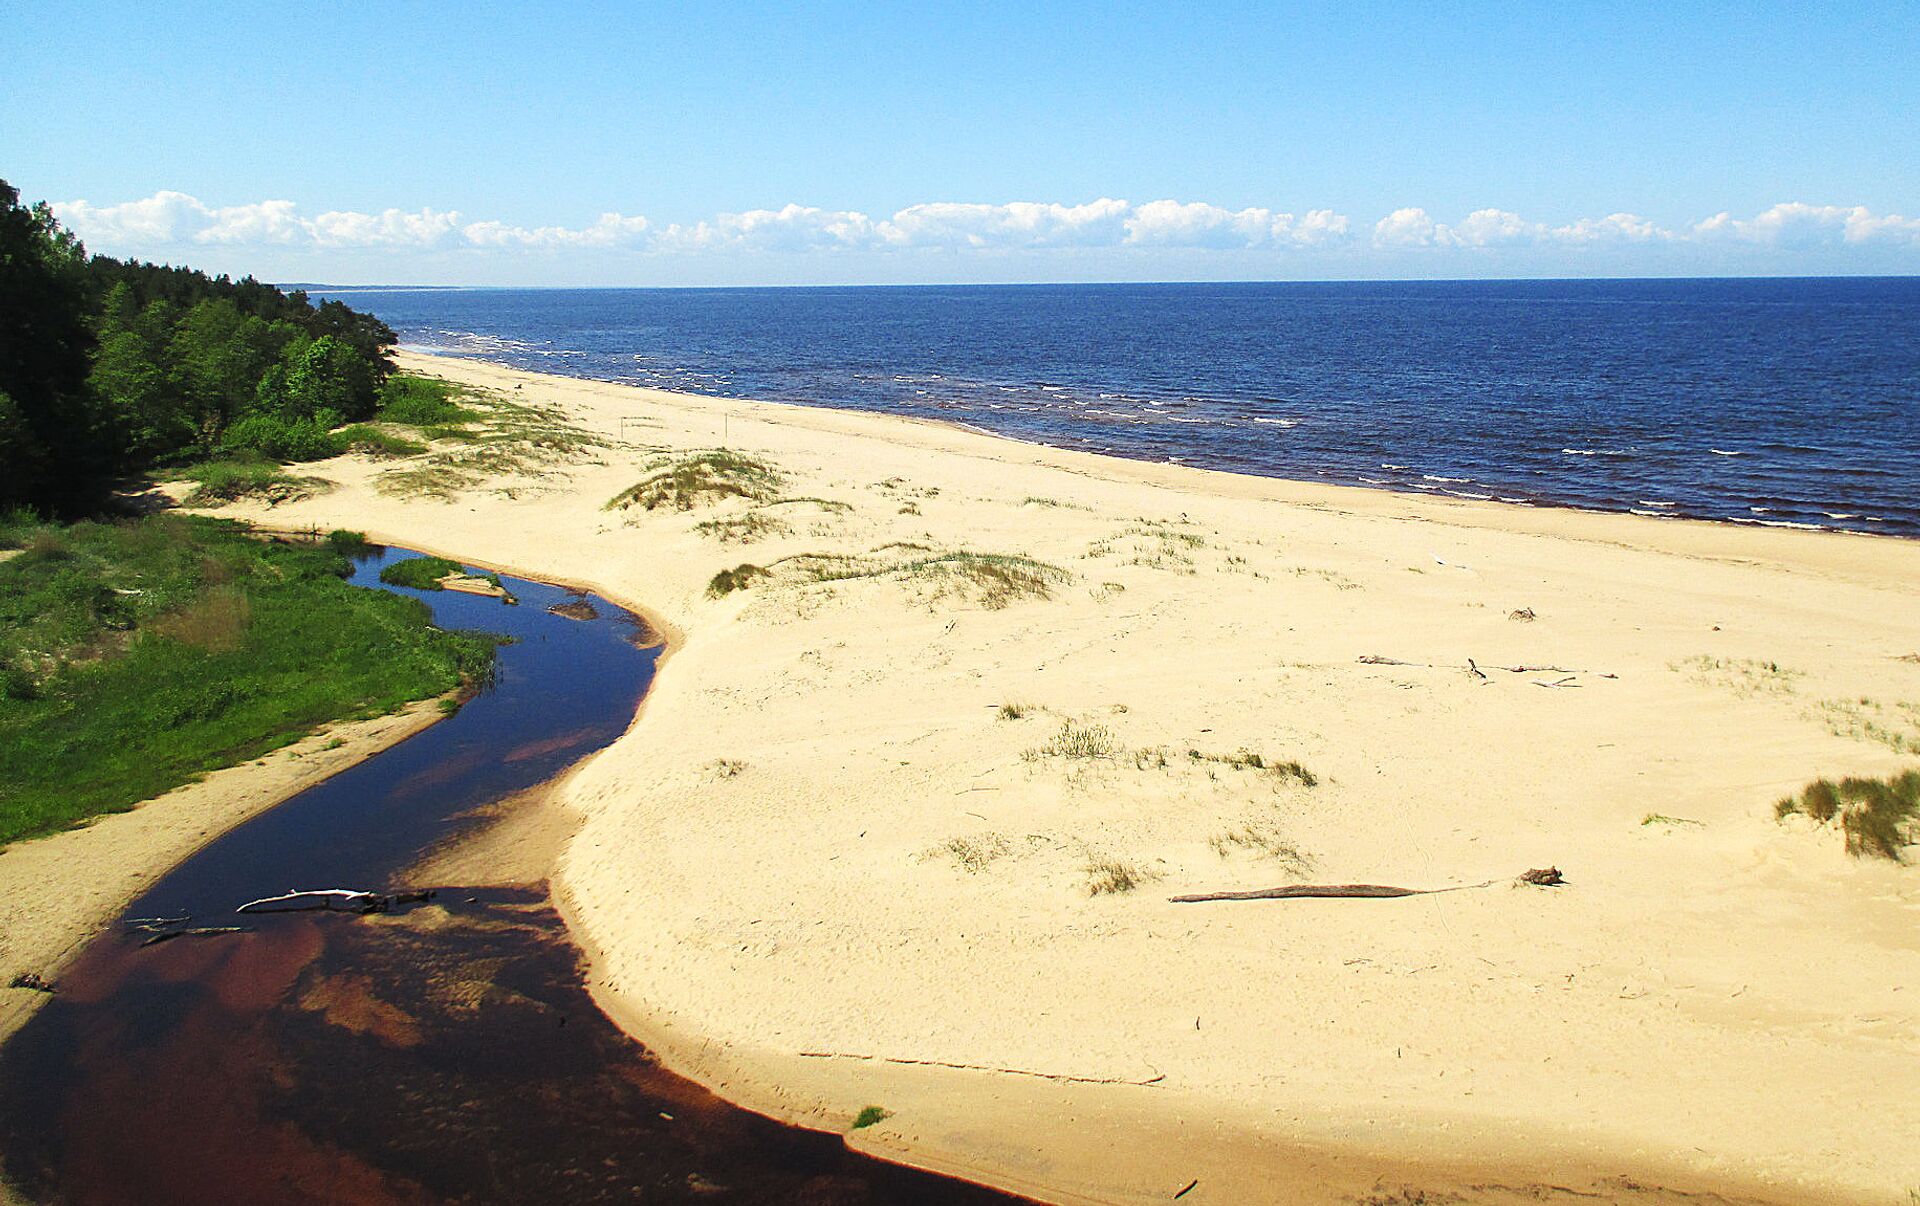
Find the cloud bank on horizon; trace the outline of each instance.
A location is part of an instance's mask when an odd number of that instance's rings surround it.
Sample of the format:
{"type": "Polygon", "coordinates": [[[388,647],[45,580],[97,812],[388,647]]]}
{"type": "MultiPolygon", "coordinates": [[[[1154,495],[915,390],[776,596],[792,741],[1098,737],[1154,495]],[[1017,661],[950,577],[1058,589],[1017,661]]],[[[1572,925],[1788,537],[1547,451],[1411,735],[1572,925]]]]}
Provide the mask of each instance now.
{"type": "Polygon", "coordinates": [[[1855,254],[1859,271],[1888,271],[1920,263],[1920,219],[1853,206],[1782,202],[1746,218],[1723,212],[1673,227],[1625,211],[1552,225],[1497,208],[1482,208],[1454,221],[1440,221],[1422,207],[1400,208],[1370,223],[1326,208],[1297,213],[1258,207],[1231,209],[1203,202],[1098,200],[1077,204],[935,202],[911,205],[885,217],[799,205],[721,214],[691,223],[656,223],[643,216],[608,212],[588,224],[526,226],[429,208],[306,213],[288,199],[215,207],[183,192],[162,190],[142,199],[100,206],[82,199],[53,203],[57,216],[95,251],[154,258],[216,248],[306,253],[307,263],[326,264],[326,253],[460,253],[481,274],[503,256],[557,258],[581,252],[684,258],[762,253],[933,252],[981,255],[1096,249],[1120,254],[1108,262],[1123,269],[1128,251],[1232,252],[1266,254],[1254,260],[1284,272],[1291,256],[1312,262],[1405,267],[1423,255],[1457,269],[1472,267],[1473,253],[1523,249],[1564,254],[1533,261],[1578,271],[1578,252],[1600,248],[1616,253],[1610,264],[1627,264],[1652,274],[1684,268],[1703,252],[1765,251],[1776,269],[1800,253],[1855,254]]]}

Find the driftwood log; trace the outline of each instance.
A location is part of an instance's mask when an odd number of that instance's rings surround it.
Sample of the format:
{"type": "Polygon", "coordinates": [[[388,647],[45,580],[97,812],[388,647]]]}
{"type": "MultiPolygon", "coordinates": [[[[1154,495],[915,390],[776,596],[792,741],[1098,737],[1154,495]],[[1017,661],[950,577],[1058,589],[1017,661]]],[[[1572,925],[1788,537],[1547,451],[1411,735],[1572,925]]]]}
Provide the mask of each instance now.
{"type": "Polygon", "coordinates": [[[286,894],[249,901],[236,909],[236,913],[280,912],[312,910],[342,911],[362,914],[386,912],[395,904],[416,903],[431,899],[434,894],[432,890],[388,894],[346,889],[291,890],[286,894]]]}
{"type": "MultiPolygon", "coordinates": [[[[1168,898],[1173,903],[1184,903],[1315,898],[1356,899],[1386,899],[1485,888],[1502,881],[1491,880],[1476,884],[1458,885],[1436,889],[1417,889],[1377,884],[1292,885],[1254,890],[1180,895],[1168,898]]],[[[1557,868],[1531,869],[1517,878],[1519,882],[1540,886],[1562,886],[1565,882],[1557,868]]]]}

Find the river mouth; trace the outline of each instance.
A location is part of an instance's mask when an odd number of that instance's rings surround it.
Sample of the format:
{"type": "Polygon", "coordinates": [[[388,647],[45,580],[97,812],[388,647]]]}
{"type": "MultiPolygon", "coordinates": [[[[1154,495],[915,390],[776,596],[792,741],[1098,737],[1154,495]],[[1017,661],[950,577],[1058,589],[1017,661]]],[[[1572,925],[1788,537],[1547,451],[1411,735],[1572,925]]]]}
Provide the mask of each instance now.
{"type": "MultiPolygon", "coordinates": [[[[668,1071],[597,1009],[545,883],[423,883],[408,877],[427,855],[485,826],[501,801],[524,795],[623,733],[650,682],[658,654],[635,617],[605,600],[539,582],[507,579],[517,607],[492,597],[421,592],[441,625],[507,634],[494,680],[450,719],[304,792],[218,839],[161,879],[66,972],[53,999],[0,1050],[0,1125],[6,1179],[31,1201],[89,1204],[631,1202],[967,1203],[1016,1201],[983,1188],[852,1154],[837,1136],[785,1126],[733,1106],[668,1071]],[[432,898],[366,916],[329,913],[233,914],[239,903],[301,887],[432,891],[432,898]]],[[[381,549],[356,567],[355,582],[375,586],[381,566],[408,553],[381,549]]]]}

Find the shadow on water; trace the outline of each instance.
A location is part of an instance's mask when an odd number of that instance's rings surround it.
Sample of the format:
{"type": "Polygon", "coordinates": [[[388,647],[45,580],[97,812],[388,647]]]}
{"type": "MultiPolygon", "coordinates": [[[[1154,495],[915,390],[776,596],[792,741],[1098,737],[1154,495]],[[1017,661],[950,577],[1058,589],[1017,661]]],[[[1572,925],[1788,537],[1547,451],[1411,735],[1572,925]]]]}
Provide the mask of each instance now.
{"type": "MultiPolygon", "coordinates": [[[[510,580],[520,605],[454,593],[423,594],[442,625],[506,633],[494,682],[452,718],[305,792],[217,840],[166,876],[128,910],[127,918],[192,918],[191,926],[247,928],[144,945],[152,935],[131,925],[96,941],[66,974],[56,997],[0,1051],[0,1122],[7,1178],[32,1200],[80,1204],[648,1202],[975,1203],[1018,1199],[850,1153],[837,1136],[787,1127],[726,1103],[668,1071],[600,1014],[584,987],[582,961],[543,887],[515,888],[404,884],[398,878],[427,851],[460,834],[487,805],[544,782],[624,731],[651,679],[657,655],[639,619],[603,601],[542,583],[510,580]],[[295,888],[395,889],[437,886],[433,900],[365,918],[341,914],[232,915],[239,902],[295,888]]],[[[397,551],[381,551],[357,567],[355,581],[368,586],[397,551]]]]}

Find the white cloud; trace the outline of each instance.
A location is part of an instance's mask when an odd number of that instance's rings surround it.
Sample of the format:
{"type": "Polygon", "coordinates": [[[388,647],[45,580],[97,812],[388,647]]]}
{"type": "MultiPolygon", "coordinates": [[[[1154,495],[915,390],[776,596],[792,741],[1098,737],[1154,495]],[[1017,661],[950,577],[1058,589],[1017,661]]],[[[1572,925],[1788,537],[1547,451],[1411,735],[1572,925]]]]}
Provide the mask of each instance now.
{"type": "MultiPolygon", "coordinates": [[[[689,257],[713,253],[797,253],[837,250],[877,252],[929,249],[1028,252],[1065,248],[1364,254],[1349,217],[1325,208],[1294,212],[1166,199],[1138,204],[1106,197],[1080,204],[936,202],[912,205],[878,221],[861,212],[790,204],[659,226],[642,216],[608,211],[586,226],[520,226],[496,220],[469,220],[458,211],[388,209],[375,213],[331,209],[308,217],[287,199],[214,208],[181,191],[161,191],[143,199],[105,206],[79,200],[55,204],[60,219],[96,249],[121,254],[151,254],[208,245],[319,250],[467,250],[553,254],[590,249],[689,257]]],[[[1863,247],[1920,248],[1920,219],[1873,212],[1862,206],[1819,206],[1795,202],[1778,204],[1746,219],[1722,213],[1674,231],[1626,211],[1551,226],[1499,208],[1481,208],[1454,222],[1439,221],[1420,206],[1397,209],[1372,224],[1369,241],[1376,253],[1395,255],[1529,248],[1745,246],[1786,252],[1863,247]]]]}
{"type": "Polygon", "coordinates": [[[914,205],[901,210],[875,229],[880,239],[887,244],[904,247],[1031,248],[1116,245],[1124,238],[1127,202],[1104,198],[1080,205],[1025,202],[990,204],[944,202],[914,205]]]}
{"type": "Polygon", "coordinates": [[[1432,246],[1440,229],[1424,208],[1409,207],[1396,210],[1377,222],[1374,229],[1373,240],[1377,246],[1432,246]]]}
{"type": "Polygon", "coordinates": [[[320,214],[309,225],[311,236],[317,245],[327,247],[432,247],[453,241],[460,230],[460,214],[455,211],[440,212],[425,208],[413,213],[391,208],[376,215],[348,211],[331,211],[320,214]]]}
{"type": "Polygon", "coordinates": [[[688,253],[725,249],[772,251],[796,251],[836,247],[855,247],[871,242],[875,227],[866,215],[853,211],[830,211],[791,203],[778,210],[761,209],[721,215],[689,225],[674,224],[659,233],[654,245],[657,250],[688,253]]]}
{"type": "Polygon", "coordinates": [[[1570,224],[1554,228],[1550,233],[1559,241],[1576,244],[1608,242],[1645,242],[1675,238],[1673,232],[1659,227],[1652,222],[1631,213],[1618,212],[1599,219],[1580,219],[1570,224]]]}
{"type": "Polygon", "coordinates": [[[1304,217],[1257,207],[1233,211],[1205,203],[1161,200],[1135,207],[1124,220],[1126,244],[1138,246],[1164,246],[1234,248],[1295,245],[1314,246],[1344,239],[1349,229],[1349,219],[1330,210],[1310,210],[1304,217]]]}
{"type": "Polygon", "coordinates": [[[1695,225],[1693,235],[1704,240],[1733,240],[1777,247],[1804,248],[1838,244],[1867,244],[1879,242],[1920,246],[1920,218],[1908,218],[1898,215],[1875,215],[1865,207],[1816,206],[1798,202],[1777,204],[1750,219],[1737,219],[1725,211],[1695,225]]]}
{"type": "Polygon", "coordinates": [[[554,248],[577,247],[645,247],[650,226],[647,219],[641,216],[625,216],[615,212],[606,212],[592,225],[582,228],[551,226],[526,228],[495,221],[474,222],[461,227],[460,234],[470,244],[483,247],[554,248]]]}
{"type": "Polygon", "coordinates": [[[1645,242],[1673,238],[1673,233],[1631,213],[1615,213],[1599,219],[1585,218],[1557,227],[1527,220],[1515,213],[1495,208],[1478,209],[1456,224],[1436,222],[1423,208],[1398,209],[1375,225],[1374,244],[1381,247],[1486,248],[1510,246],[1586,245],[1607,242],[1645,242]]]}

